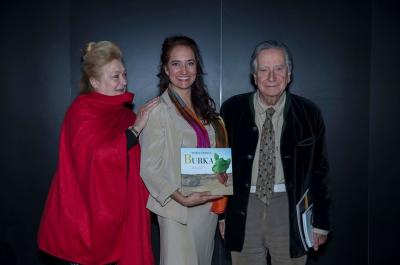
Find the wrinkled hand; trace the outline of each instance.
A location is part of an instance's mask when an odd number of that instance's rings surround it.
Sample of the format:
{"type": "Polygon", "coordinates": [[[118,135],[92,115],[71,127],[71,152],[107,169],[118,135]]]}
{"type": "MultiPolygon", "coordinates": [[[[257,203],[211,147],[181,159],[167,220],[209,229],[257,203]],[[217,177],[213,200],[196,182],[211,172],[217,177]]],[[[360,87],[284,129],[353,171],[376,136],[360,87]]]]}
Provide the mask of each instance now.
{"type": "Polygon", "coordinates": [[[153,108],[157,106],[159,103],[159,97],[157,97],[149,101],[144,105],[140,108],[137,114],[136,120],[133,126],[137,132],[141,132],[145,126],[148,120],[149,114],[153,108]]]}
{"type": "Polygon", "coordinates": [[[313,237],[314,243],[313,247],[314,251],[318,251],[319,247],[320,246],[325,243],[327,239],[327,235],[324,235],[313,232],[313,237]]]}
{"type": "Polygon", "coordinates": [[[220,220],[218,223],[219,231],[222,238],[225,239],[225,220],[220,220]]]}

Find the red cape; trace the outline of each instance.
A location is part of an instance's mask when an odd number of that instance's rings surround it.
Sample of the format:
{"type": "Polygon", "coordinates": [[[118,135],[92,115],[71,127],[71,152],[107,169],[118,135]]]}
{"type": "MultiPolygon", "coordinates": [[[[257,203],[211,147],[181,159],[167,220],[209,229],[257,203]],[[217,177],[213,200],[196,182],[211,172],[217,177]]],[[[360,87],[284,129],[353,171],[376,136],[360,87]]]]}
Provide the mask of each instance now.
{"type": "Polygon", "coordinates": [[[133,146],[128,152],[125,131],[135,120],[135,114],[124,105],[132,102],[134,94],[128,93],[116,96],[107,96],[93,92],[89,94],[78,96],[68,109],[62,126],[59,150],[59,159],[57,169],[52,182],[39,229],[38,238],[39,248],[47,253],[65,260],[86,265],[101,265],[117,261],[123,265],[153,265],[150,235],[150,220],[149,211],[145,208],[148,193],[139,175],[140,157],[140,145],[133,146]]]}

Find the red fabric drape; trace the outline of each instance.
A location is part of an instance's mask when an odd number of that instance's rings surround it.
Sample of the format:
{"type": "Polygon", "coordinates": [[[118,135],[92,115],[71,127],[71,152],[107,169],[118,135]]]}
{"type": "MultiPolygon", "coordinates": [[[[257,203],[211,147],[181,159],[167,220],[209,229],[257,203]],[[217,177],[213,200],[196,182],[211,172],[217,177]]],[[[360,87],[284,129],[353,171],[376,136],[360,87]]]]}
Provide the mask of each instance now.
{"type": "Polygon", "coordinates": [[[69,108],[65,116],[61,131],[58,166],[52,182],[39,229],[38,244],[40,249],[62,259],[86,265],[101,265],[117,261],[126,265],[142,264],[149,265],[153,264],[150,237],[150,224],[149,213],[145,207],[148,193],[143,184],[139,175],[140,148],[137,144],[127,152],[127,145],[125,131],[135,121],[135,114],[124,105],[132,102],[134,94],[130,93],[116,96],[108,96],[92,92],[93,93],[78,96],[69,108]]]}

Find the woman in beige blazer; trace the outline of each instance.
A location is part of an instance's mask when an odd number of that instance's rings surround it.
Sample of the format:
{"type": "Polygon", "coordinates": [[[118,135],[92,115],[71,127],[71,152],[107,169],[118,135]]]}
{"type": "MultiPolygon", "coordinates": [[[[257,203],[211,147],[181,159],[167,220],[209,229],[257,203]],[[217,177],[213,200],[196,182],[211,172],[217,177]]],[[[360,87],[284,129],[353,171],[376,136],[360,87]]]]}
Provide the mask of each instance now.
{"type": "Polygon", "coordinates": [[[206,91],[203,79],[202,62],[197,44],[190,38],[183,36],[175,36],[165,39],[162,49],[159,79],[160,96],[160,104],[150,113],[148,123],[141,136],[141,175],[150,193],[147,205],[148,209],[157,214],[160,227],[160,265],[207,265],[211,264],[214,241],[214,237],[217,221],[217,215],[211,211],[211,201],[219,198],[219,196],[213,196],[208,192],[195,192],[188,196],[183,196],[180,191],[181,185],[180,160],[180,147],[216,147],[216,133],[220,130],[214,125],[221,121],[215,109],[215,104],[206,91]]]}

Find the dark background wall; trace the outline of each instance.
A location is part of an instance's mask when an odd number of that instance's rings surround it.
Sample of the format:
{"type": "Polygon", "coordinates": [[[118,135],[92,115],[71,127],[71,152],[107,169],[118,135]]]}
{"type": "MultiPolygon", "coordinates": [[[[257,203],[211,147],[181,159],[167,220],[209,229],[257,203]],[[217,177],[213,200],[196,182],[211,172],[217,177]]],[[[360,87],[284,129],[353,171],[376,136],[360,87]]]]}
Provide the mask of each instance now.
{"type": "Polygon", "coordinates": [[[157,94],[157,69],[162,41],[166,36],[179,33],[191,36],[197,41],[201,49],[207,74],[205,78],[211,95],[217,104],[233,95],[252,90],[249,80],[249,57],[255,45],[264,39],[278,39],[288,44],[294,55],[294,79],[291,86],[292,92],[308,97],[320,106],[326,122],[331,169],[332,217],[333,230],[328,244],[319,255],[312,255],[309,264],[391,264],[398,248],[396,240],[398,210],[389,203],[399,201],[398,184],[399,161],[397,132],[399,128],[397,115],[398,93],[396,75],[399,69],[396,48],[399,38],[399,19],[396,15],[396,3],[389,1],[267,1],[263,0],[241,1],[206,0],[202,1],[67,1],[17,1],[2,7],[0,14],[1,52],[0,77],[0,138],[2,142],[0,156],[0,264],[40,264],[36,248],[36,233],[44,203],[57,159],[59,129],[65,110],[77,94],[80,50],[87,41],[111,40],[119,44],[124,52],[128,71],[129,87],[136,95],[136,103],[140,105],[157,94]]]}
{"type": "Polygon", "coordinates": [[[51,1],[41,4],[35,1],[16,1],[12,4],[2,5],[0,13],[1,54],[0,73],[0,137],[1,141],[0,166],[0,265],[18,264],[20,265],[39,264],[36,249],[36,233],[51,177],[56,166],[59,130],[64,113],[71,100],[70,67],[70,20],[69,5],[67,1],[55,3],[51,1]]]}
{"type": "Polygon", "coordinates": [[[386,1],[374,1],[372,6],[371,59],[369,125],[370,138],[369,163],[369,219],[369,258],[370,264],[397,264],[400,256],[398,238],[400,231],[398,223],[400,216],[399,206],[400,198],[399,186],[400,158],[399,150],[400,144],[399,131],[400,133],[399,110],[400,96],[398,83],[400,70],[398,50],[400,41],[400,18],[398,12],[399,8],[395,1],[386,1]]]}

